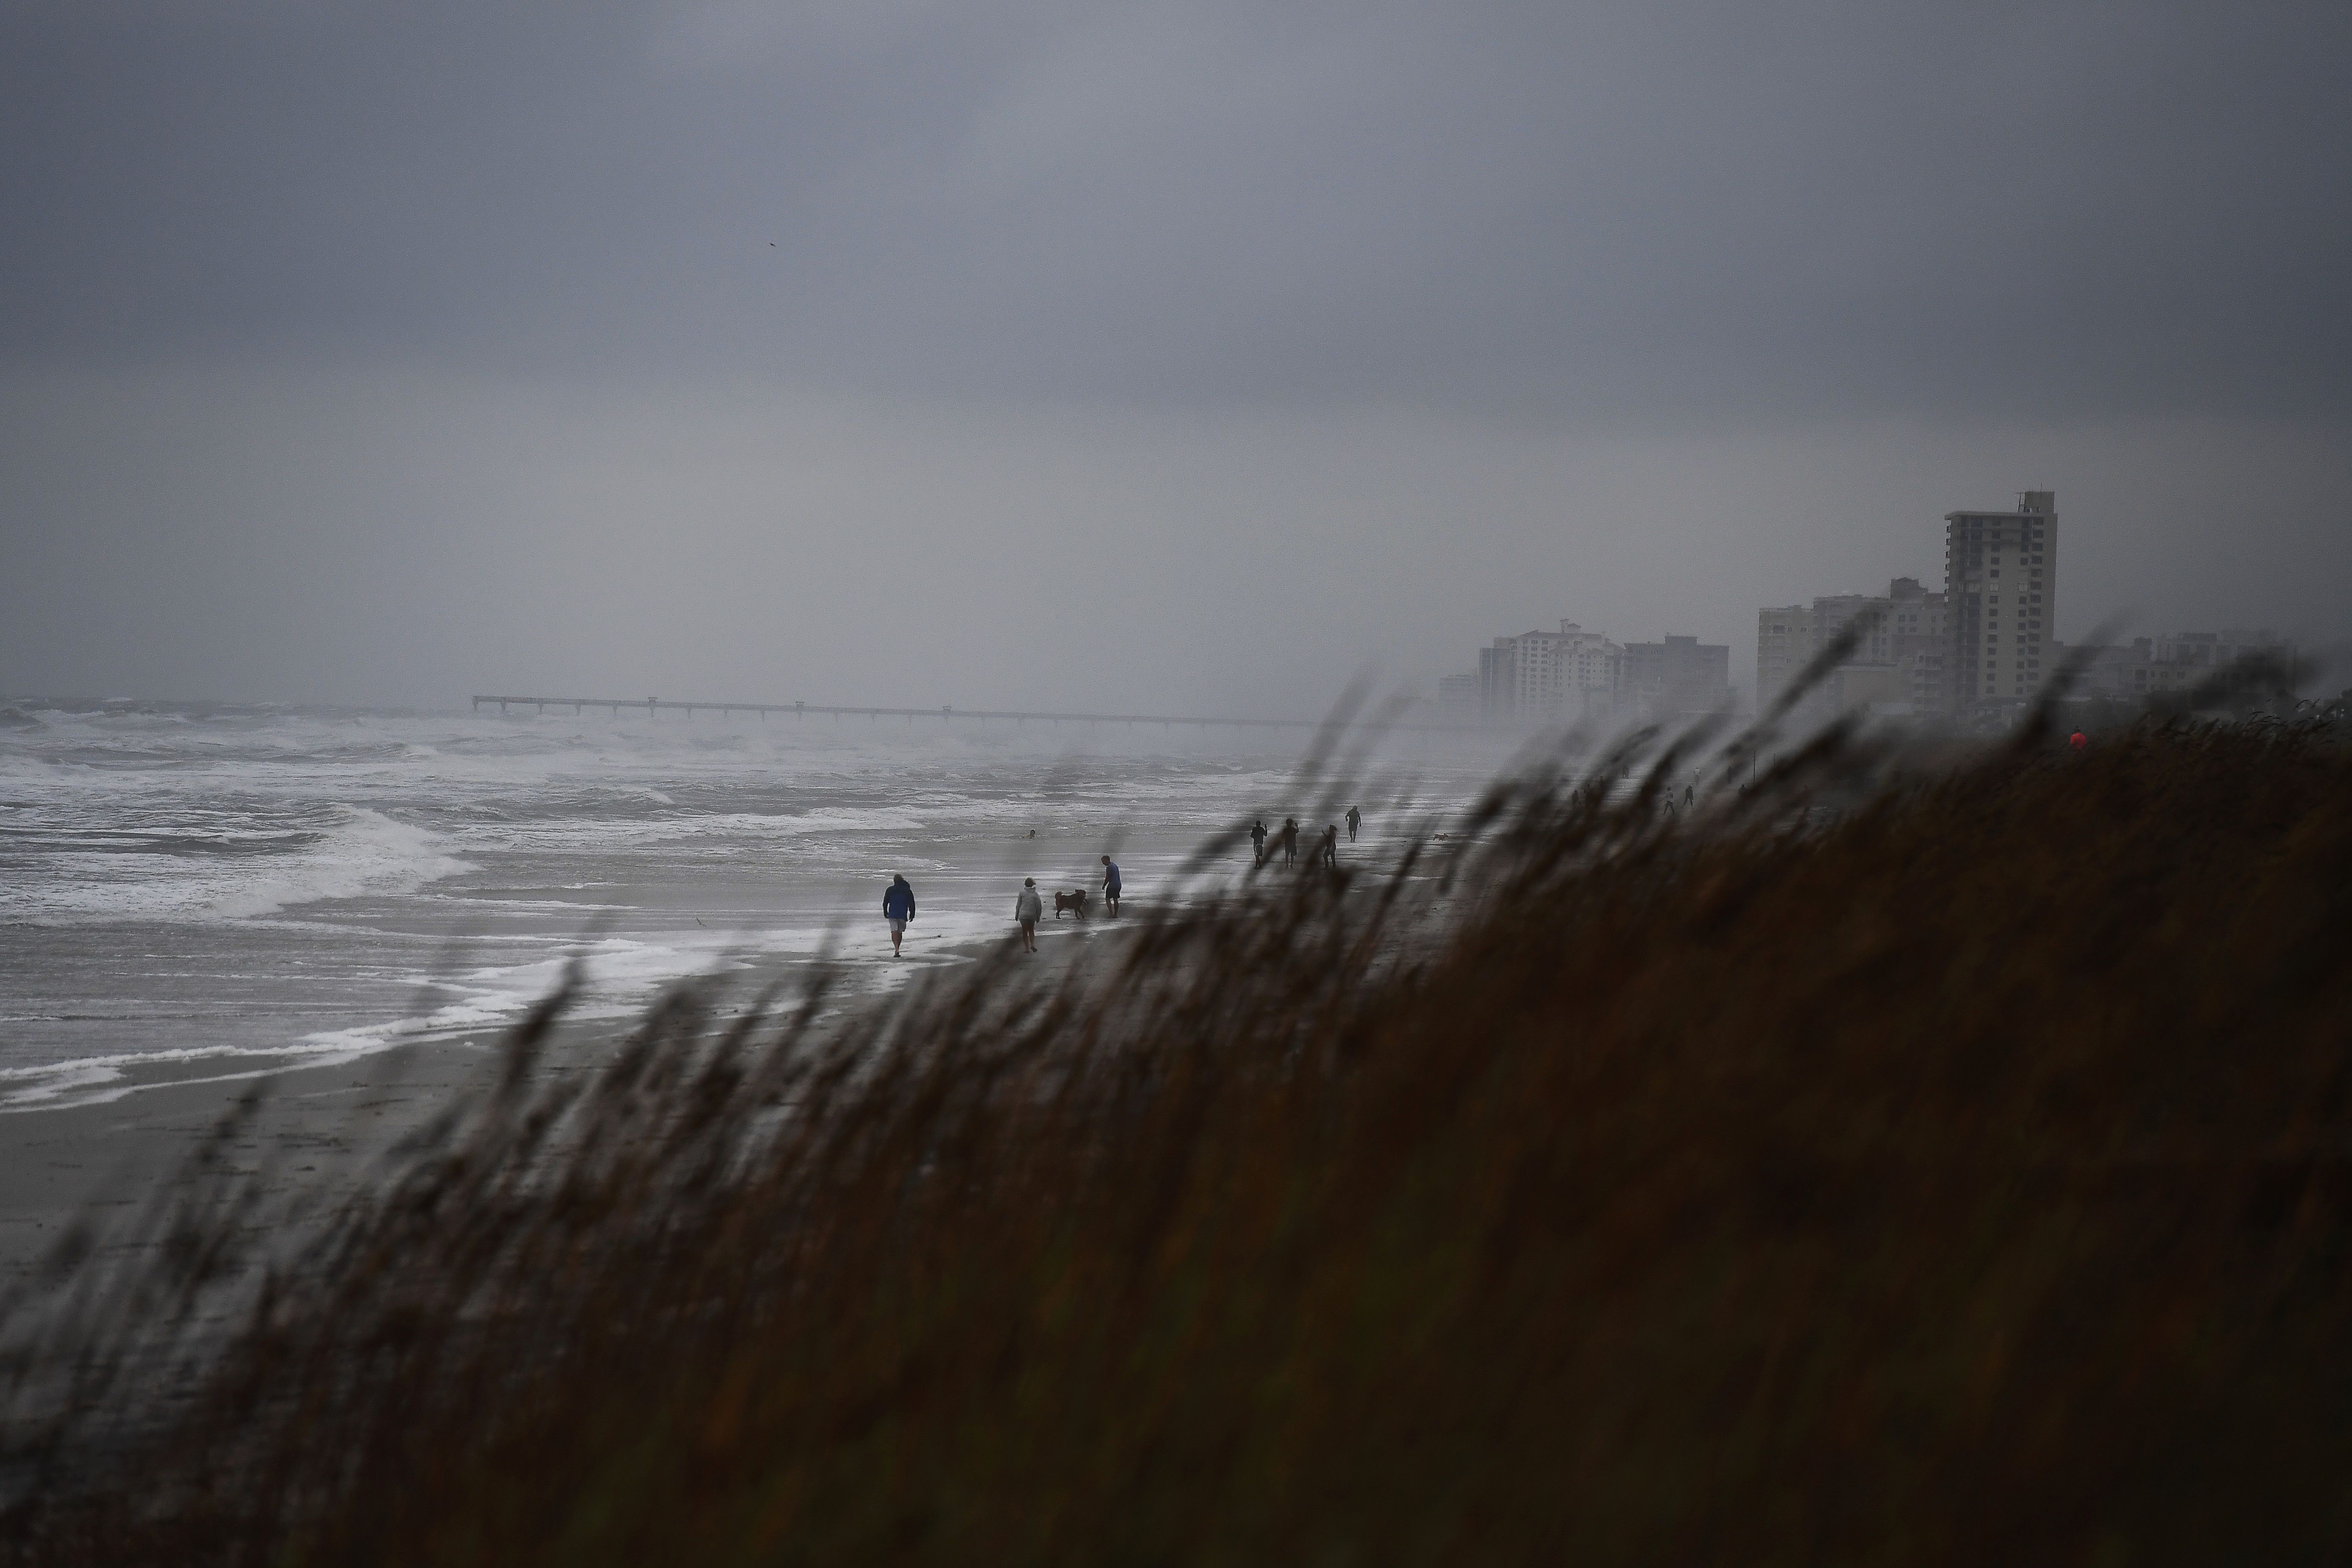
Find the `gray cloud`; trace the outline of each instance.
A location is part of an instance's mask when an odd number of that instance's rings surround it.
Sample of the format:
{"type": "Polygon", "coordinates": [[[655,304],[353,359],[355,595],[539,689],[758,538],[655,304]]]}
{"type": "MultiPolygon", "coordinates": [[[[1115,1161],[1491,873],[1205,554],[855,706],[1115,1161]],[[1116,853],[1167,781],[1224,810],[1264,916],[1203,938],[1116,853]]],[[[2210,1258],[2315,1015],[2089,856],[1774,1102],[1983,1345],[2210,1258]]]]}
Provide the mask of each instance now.
{"type": "Polygon", "coordinates": [[[1337,6],[757,6],[686,5],[13,6],[0,33],[0,136],[9,147],[0,351],[45,360],[179,351],[385,352],[528,370],[714,368],[906,395],[1191,404],[1379,401],[1598,420],[1876,411],[2107,413],[2339,410],[2352,384],[2352,208],[2339,190],[2352,140],[2352,13],[2336,5],[1337,6]]]}
{"type": "Polygon", "coordinates": [[[1246,5],[585,0],[560,6],[436,0],[0,0],[0,690],[446,702],[482,684],[543,683],[734,696],[1314,710],[1367,660],[1410,679],[1461,668],[1485,637],[1573,617],[1627,638],[1692,630],[1749,653],[1754,606],[1934,571],[1937,513],[2055,487],[2069,525],[2064,637],[2119,613],[2153,624],[2275,623],[2312,637],[2352,634],[2352,11],[2335,4],[1246,5]]]}

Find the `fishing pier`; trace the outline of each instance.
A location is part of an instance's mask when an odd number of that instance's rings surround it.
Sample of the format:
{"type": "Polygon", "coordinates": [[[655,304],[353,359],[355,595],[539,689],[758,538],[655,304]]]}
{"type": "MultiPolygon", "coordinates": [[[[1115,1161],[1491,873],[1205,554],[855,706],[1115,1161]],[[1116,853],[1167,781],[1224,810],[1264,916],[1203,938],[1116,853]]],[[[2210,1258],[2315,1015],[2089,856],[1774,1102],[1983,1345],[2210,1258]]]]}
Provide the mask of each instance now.
{"type": "MultiPolygon", "coordinates": [[[[830,716],[837,722],[845,717],[864,717],[877,723],[881,717],[959,721],[1105,725],[1250,729],[1315,730],[1326,727],[1329,721],[1159,714],[971,709],[943,705],[936,709],[877,706],[841,706],[802,702],[774,703],[542,695],[475,694],[471,700],[475,713],[492,703],[502,715],[514,707],[529,706],[537,713],[568,708],[575,714],[602,707],[616,716],[624,710],[644,710],[650,718],[667,710],[692,718],[698,711],[731,715],[758,713],[763,721],[772,715],[830,716]]],[[[1389,722],[1380,728],[1407,731],[1467,730],[1478,727],[1467,724],[1389,722]]]]}

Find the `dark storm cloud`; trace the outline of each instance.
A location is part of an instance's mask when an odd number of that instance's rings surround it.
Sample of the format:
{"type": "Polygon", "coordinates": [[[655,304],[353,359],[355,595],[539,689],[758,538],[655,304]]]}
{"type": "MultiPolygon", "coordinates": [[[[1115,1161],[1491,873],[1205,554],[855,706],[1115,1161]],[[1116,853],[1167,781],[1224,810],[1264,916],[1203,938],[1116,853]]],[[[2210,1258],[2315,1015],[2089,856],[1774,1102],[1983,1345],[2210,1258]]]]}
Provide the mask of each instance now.
{"type": "Polygon", "coordinates": [[[392,353],[473,370],[757,375],[890,395],[1160,405],[1382,402],[1522,415],[1718,420],[1882,411],[1979,415],[2330,414],[2352,402],[2352,205],[2342,193],[2352,128],[2352,6],[2320,5],[1668,5],[1362,6],[117,4],[59,0],[0,12],[0,355],[54,367],[231,353],[328,361],[392,353]]]}
{"type": "Polygon", "coordinates": [[[696,0],[0,0],[0,691],[430,702],[518,685],[895,703],[1314,713],[1370,662],[1408,682],[1465,669],[1486,637],[1572,618],[1622,640],[1691,631],[1730,645],[1744,679],[1758,607],[1935,571],[1939,512],[2055,488],[2070,541],[2058,635],[2270,623],[2326,643],[2352,635],[2341,588],[2352,563],[2351,6],[2152,4],[1297,5],[696,0]]]}

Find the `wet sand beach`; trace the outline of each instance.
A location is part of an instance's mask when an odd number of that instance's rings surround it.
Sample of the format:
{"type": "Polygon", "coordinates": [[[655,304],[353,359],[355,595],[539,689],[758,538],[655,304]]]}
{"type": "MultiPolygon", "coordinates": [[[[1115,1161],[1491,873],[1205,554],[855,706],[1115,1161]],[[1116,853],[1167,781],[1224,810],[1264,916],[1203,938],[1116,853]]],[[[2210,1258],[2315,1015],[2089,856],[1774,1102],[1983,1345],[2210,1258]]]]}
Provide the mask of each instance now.
{"type": "MultiPolygon", "coordinates": [[[[329,1065],[289,1067],[273,1054],[214,1058],[198,1064],[171,1058],[126,1067],[110,1099],[21,1110],[0,1117],[0,1289],[26,1281],[77,1225],[88,1222],[110,1232],[151,1203],[178,1196],[190,1159],[249,1102],[258,1102],[218,1149],[223,1172],[256,1180],[263,1212],[285,1212],[298,1196],[312,1213],[368,1181],[400,1142],[492,1081],[502,1059],[502,1030],[461,1038],[426,1040],[329,1065]]],[[[922,951],[919,927],[904,961],[856,959],[837,967],[844,987],[835,1012],[885,1005],[900,988],[988,963],[1026,974],[1077,972],[1112,956],[1107,944],[1143,926],[1139,913],[1122,918],[1041,922],[1037,954],[1021,954],[1011,935],[940,944],[922,951]]],[[[627,1037],[632,1020],[593,1017],[563,1021],[533,1069],[541,1076],[588,1071],[607,1061],[627,1037]]],[[[772,982],[786,994],[806,978],[804,965],[769,964],[717,976],[715,1026],[726,1026],[772,982]]]]}

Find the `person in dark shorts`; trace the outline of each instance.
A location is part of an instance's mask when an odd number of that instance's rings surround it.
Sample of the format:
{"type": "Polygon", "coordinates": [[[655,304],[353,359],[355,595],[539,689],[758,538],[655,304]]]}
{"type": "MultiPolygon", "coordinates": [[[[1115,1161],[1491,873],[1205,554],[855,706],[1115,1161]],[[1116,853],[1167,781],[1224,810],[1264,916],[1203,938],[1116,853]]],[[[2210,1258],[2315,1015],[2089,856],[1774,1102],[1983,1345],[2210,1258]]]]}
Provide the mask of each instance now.
{"type": "Polygon", "coordinates": [[[1103,894],[1108,914],[1114,918],[1118,916],[1122,887],[1121,872],[1117,865],[1108,854],[1101,857],[1101,863],[1104,868],[1103,894]]]}
{"type": "Polygon", "coordinates": [[[1357,840],[1360,826],[1362,818],[1360,809],[1352,804],[1344,817],[1347,826],[1349,842],[1352,844],[1357,840]]]}
{"type": "Polygon", "coordinates": [[[1018,924],[1024,952],[1035,953],[1035,927],[1042,916],[1042,900],[1033,878],[1024,879],[1023,889],[1016,900],[1014,917],[1018,924]]]}
{"type": "Polygon", "coordinates": [[[1339,835],[1338,824],[1329,824],[1319,843],[1319,859],[1325,868],[1336,870],[1338,866],[1337,853],[1339,835]]]}
{"type": "Polygon", "coordinates": [[[1262,866],[1265,858],[1265,846],[1269,832],[1262,819],[1255,819],[1249,836],[1253,846],[1254,864],[1262,866]]]}
{"type": "Polygon", "coordinates": [[[916,913],[916,901],[910,886],[900,874],[895,873],[883,899],[882,911],[889,926],[894,956],[900,956],[900,946],[907,925],[916,913]]]}
{"type": "Polygon", "coordinates": [[[1295,818],[1286,817],[1279,837],[1286,868],[1295,867],[1297,846],[1298,827],[1295,818]]]}

